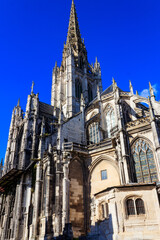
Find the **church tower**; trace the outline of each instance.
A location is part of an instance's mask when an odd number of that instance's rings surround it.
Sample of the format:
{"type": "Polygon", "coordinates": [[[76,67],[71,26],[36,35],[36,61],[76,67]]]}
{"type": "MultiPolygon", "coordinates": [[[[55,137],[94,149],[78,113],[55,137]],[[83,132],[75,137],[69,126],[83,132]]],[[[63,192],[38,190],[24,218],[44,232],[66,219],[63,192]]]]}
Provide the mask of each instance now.
{"type": "Polygon", "coordinates": [[[53,106],[56,108],[60,108],[62,104],[63,113],[66,118],[70,118],[75,114],[80,111],[80,103],[81,95],[82,93],[85,101],[85,104],[89,104],[96,96],[97,92],[97,86],[99,86],[100,91],[102,91],[101,72],[100,65],[96,58],[94,66],[89,64],[87,56],[87,51],[85,46],[84,41],[81,37],[77,15],[75,5],[73,0],[72,3],[68,31],[66,43],[64,45],[62,61],[60,67],[57,67],[57,61],[53,70],[52,79],[51,104],[53,106]]]}

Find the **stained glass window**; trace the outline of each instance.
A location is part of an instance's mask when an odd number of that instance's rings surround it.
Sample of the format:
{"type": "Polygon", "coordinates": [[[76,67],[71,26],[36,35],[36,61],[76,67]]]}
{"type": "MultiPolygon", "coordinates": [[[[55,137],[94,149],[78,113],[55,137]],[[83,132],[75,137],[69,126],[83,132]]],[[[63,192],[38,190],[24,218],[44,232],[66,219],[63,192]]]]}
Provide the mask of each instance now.
{"type": "Polygon", "coordinates": [[[134,162],[136,177],[137,182],[142,183],[146,183],[158,181],[157,173],[156,168],[155,161],[154,163],[154,158],[152,150],[150,146],[146,141],[142,139],[138,139],[135,143],[132,149],[132,154],[134,162]]]}
{"type": "Polygon", "coordinates": [[[89,140],[90,144],[94,144],[99,142],[100,141],[99,130],[99,126],[98,122],[96,122],[92,123],[89,127],[89,140]]]}
{"type": "Polygon", "coordinates": [[[106,115],[106,119],[107,131],[107,135],[109,139],[111,136],[111,130],[115,125],[115,116],[113,108],[109,105],[107,106],[106,115]]]}

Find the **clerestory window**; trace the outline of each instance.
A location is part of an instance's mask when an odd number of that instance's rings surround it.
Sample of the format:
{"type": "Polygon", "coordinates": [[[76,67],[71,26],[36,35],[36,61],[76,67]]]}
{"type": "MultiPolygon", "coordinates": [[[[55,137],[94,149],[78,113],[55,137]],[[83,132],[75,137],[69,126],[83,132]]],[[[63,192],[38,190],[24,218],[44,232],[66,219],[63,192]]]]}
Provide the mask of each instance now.
{"type": "Polygon", "coordinates": [[[89,143],[92,144],[98,143],[100,140],[99,125],[99,123],[97,122],[93,122],[95,123],[90,124],[89,129],[89,143]]]}

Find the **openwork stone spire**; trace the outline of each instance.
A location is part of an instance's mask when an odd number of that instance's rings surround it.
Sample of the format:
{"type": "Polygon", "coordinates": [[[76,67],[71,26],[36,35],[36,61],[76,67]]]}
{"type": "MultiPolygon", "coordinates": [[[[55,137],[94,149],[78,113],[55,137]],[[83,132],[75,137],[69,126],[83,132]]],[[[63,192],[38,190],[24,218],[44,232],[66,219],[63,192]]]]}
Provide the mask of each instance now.
{"type": "Polygon", "coordinates": [[[78,20],[75,6],[74,1],[72,0],[72,4],[71,8],[69,24],[67,37],[67,41],[66,46],[71,45],[73,49],[77,54],[83,49],[85,49],[84,42],[82,41],[80,32],[78,20]]]}

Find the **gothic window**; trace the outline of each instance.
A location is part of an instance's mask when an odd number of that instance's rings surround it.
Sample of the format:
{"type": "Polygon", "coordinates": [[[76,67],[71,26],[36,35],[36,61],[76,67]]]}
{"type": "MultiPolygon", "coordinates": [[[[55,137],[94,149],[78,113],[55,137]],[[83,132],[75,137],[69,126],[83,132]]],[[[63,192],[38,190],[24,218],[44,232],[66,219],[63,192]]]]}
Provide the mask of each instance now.
{"type": "Polygon", "coordinates": [[[134,215],[138,215],[145,214],[145,209],[143,200],[140,198],[133,197],[128,199],[127,199],[126,203],[127,213],[128,216],[134,215]]]}
{"type": "Polygon", "coordinates": [[[88,84],[88,99],[90,103],[93,99],[92,88],[90,84],[88,84]]]}
{"type": "Polygon", "coordinates": [[[106,115],[106,119],[107,133],[107,137],[110,138],[111,136],[111,130],[115,125],[115,116],[113,108],[109,105],[107,106],[106,115]]]}
{"type": "Polygon", "coordinates": [[[76,98],[80,99],[81,98],[82,88],[82,84],[80,80],[78,79],[76,79],[75,86],[75,94],[76,98]]]}
{"type": "Polygon", "coordinates": [[[95,123],[90,124],[89,129],[89,143],[92,144],[98,143],[100,140],[99,125],[99,123],[97,122],[93,122],[95,123]]]}
{"type": "Polygon", "coordinates": [[[133,161],[135,169],[136,181],[140,183],[145,183],[154,182],[158,181],[158,179],[155,162],[154,163],[154,158],[152,150],[149,144],[145,141],[141,139],[138,139],[135,143],[132,148],[133,161]]]}

